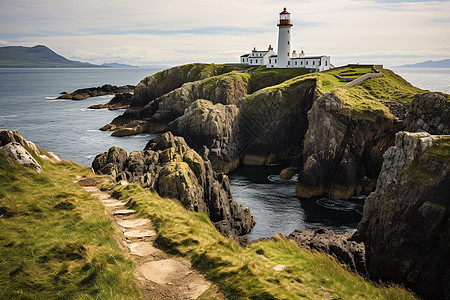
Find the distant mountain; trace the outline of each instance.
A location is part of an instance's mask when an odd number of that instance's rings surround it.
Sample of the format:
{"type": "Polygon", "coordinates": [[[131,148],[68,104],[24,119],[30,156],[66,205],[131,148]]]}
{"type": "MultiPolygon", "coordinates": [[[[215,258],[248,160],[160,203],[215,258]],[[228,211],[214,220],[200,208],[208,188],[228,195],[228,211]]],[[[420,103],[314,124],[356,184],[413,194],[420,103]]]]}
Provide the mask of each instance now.
{"type": "Polygon", "coordinates": [[[62,67],[60,68],[69,67],[102,67],[100,66],[78,61],[69,60],[60,55],[43,45],[36,45],[38,46],[30,47],[16,46],[0,47],[0,67],[42,67],[55,68],[62,67]]]}
{"type": "Polygon", "coordinates": [[[396,67],[411,68],[450,68],[450,59],[444,59],[446,60],[435,61],[431,60],[414,64],[410,64],[399,66],[396,67]]]}
{"type": "Polygon", "coordinates": [[[137,66],[125,64],[115,63],[104,63],[100,66],[115,68],[140,68],[137,66]]]}

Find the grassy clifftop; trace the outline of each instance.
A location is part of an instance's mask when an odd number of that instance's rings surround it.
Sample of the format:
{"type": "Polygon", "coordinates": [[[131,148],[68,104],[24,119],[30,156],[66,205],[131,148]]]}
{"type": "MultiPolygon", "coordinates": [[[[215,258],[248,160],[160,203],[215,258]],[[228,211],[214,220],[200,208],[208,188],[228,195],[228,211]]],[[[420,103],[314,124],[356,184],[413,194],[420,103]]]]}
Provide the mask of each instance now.
{"type": "Polygon", "coordinates": [[[103,205],[73,182],[76,175],[93,175],[88,169],[71,162],[64,162],[55,164],[36,158],[46,173],[37,173],[31,169],[21,165],[11,164],[0,152],[0,229],[0,299],[139,299],[139,293],[134,284],[133,264],[123,253],[113,238],[114,228],[105,215],[103,205]]]}

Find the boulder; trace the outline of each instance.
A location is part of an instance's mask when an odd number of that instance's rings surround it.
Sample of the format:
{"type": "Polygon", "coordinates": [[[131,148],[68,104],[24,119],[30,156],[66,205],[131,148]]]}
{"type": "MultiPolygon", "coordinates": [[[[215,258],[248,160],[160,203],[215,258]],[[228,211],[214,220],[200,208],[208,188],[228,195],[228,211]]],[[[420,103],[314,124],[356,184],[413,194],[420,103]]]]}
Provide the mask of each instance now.
{"type": "Polygon", "coordinates": [[[100,174],[109,174],[117,181],[125,180],[138,183],[143,187],[156,192],[161,196],[178,199],[186,209],[206,212],[217,229],[226,236],[234,238],[242,243],[246,243],[249,239],[246,235],[256,223],[248,208],[243,207],[232,199],[229,184],[228,177],[221,173],[216,173],[213,169],[210,162],[206,156],[201,156],[187,145],[183,138],[174,136],[169,132],[149,142],[144,151],[133,151],[129,155],[122,149],[116,147],[110,148],[107,152],[97,155],[92,164],[93,169],[100,174]]]}
{"type": "Polygon", "coordinates": [[[368,273],[366,267],[365,249],[364,244],[349,240],[344,236],[337,235],[331,230],[322,227],[315,230],[304,230],[298,229],[291,233],[288,237],[296,243],[300,247],[321,251],[336,257],[341,262],[347,265],[351,270],[356,271],[363,276],[368,277],[368,273]]]}
{"type": "Polygon", "coordinates": [[[386,151],[381,172],[377,182],[376,190],[365,201],[363,217],[353,238],[364,243],[366,248],[367,265],[371,278],[401,283],[426,299],[450,299],[450,243],[450,136],[434,136],[427,133],[411,133],[402,131],[396,134],[395,145],[386,151]]]}
{"type": "Polygon", "coordinates": [[[39,172],[43,171],[41,166],[40,165],[32,156],[20,143],[16,142],[12,142],[0,147],[0,148],[4,153],[4,154],[15,162],[24,165],[29,166],[33,168],[39,172]]]}

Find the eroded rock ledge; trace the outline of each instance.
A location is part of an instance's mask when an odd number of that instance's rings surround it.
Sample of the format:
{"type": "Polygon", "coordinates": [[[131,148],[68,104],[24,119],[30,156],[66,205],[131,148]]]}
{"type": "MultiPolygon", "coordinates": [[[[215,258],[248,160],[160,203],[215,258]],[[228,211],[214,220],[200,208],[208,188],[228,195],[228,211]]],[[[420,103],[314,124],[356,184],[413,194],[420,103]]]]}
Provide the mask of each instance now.
{"type": "Polygon", "coordinates": [[[91,165],[98,174],[110,174],[116,181],[125,180],[138,183],[143,187],[157,192],[160,196],[178,199],[186,209],[206,212],[218,231],[226,236],[234,238],[245,244],[248,240],[247,234],[255,223],[249,209],[242,206],[233,200],[230,191],[228,177],[222,173],[214,172],[210,162],[205,156],[201,156],[187,145],[183,138],[174,136],[169,132],[149,142],[144,151],[134,151],[128,156],[125,150],[114,147],[103,153],[98,154],[91,165]]]}
{"type": "Polygon", "coordinates": [[[396,134],[395,145],[386,151],[381,172],[377,182],[376,191],[370,194],[365,203],[363,217],[353,238],[365,243],[368,270],[372,278],[402,283],[420,295],[428,299],[450,299],[450,243],[450,136],[434,136],[424,132],[418,133],[400,132],[396,134]]]}
{"type": "Polygon", "coordinates": [[[365,248],[363,243],[359,243],[348,239],[341,235],[337,235],[331,230],[322,227],[315,230],[305,230],[297,229],[287,237],[297,243],[299,247],[306,248],[312,250],[316,250],[324,252],[334,256],[341,262],[347,265],[351,270],[356,271],[360,274],[366,277],[369,277],[366,267],[365,248]]]}
{"type": "Polygon", "coordinates": [[[100,87],[95,87],[79,89],[71,93],[62,92],[58,99],[60,99],[83,100],[90,97],[96,97],[106,95],[110,95],[133,92],[136,87],[131,85],[119,86],[113,86],[109,84],[106,84],[100,87]]]}

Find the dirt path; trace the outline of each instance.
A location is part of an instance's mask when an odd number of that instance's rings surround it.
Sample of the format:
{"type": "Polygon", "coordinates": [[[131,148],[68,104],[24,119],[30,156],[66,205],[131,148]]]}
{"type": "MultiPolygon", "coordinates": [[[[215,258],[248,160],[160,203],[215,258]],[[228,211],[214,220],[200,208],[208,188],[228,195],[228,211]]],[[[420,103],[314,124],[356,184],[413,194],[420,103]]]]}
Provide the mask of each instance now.
{"type": "Polygon", "coordinates": [[[89,178],[85,179],[77,178],[77,182],[82,188],[98,198],[105,206],[107,216],[114,222],[116,229],[116,233],[115,238],[124,250],[129,253],[136,265],[135,277],[143,299],[197,299],[201,294],[209,289],[208,295],[219,298],[224,298],[217,292],[217,288],[209,282],[197,271],[192,268],[190,262],[184,258],[171,255],[166,253],[154,246],[154,242],[156,233],[150,220],[140,218],[136,215],[134,210],[127,209],[124,202],[114,199],[106,192],[101,191],[97,186],[98,178],[89,178]]]}

